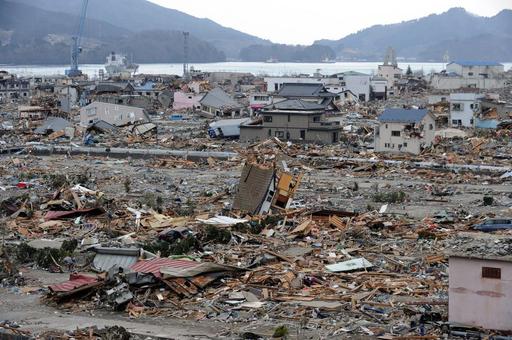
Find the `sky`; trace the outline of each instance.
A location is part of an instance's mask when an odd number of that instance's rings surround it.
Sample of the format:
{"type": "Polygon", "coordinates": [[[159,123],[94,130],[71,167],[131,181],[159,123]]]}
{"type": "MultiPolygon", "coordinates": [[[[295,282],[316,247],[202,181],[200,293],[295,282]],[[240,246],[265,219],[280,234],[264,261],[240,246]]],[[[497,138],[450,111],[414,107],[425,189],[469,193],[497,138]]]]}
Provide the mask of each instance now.
{"type": "Polygon", "coordinates": [[[357,0],[325,0],[320,2],[299,0],[149,0],[162,6],[175,9],[200,18],[208,18],[222,25],[278,43],[295,44],[310,44],[319,39],[339,39],[349,34],[376,24],[388,24],[415,19],[435,13],[439,14],[453,7],[464,7],[468,12],[481,16],[493,16],[503,9],[512,9],[512,0],[357,0]]]}

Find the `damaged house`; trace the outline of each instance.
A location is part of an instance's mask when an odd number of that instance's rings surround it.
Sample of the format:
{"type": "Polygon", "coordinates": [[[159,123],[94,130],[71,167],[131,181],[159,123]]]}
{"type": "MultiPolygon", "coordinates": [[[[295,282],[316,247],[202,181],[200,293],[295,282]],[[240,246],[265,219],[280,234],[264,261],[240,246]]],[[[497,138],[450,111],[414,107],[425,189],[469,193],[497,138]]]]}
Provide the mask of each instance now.
{"type": "Polygon", "coordinates": [[[199,101],[201,110],[206,116],[211,117],[231,117],[233,118],[241,115],[243,107],[241,104],[236,101],[220,88],[216,87],[210,91],[199,101]]]}
{"type": "Polygon", "coordinates": [[[260,113],[261,120],[248,124],[240,125],[240,140],[246,142],[264,140],[271,137],[275,137],[286,140],[317,143],[322,144],[331,144],[339,141],[342,128],[338,121],[328,121],[325,117],[325,105],[299,99],[288,99],[264,107],[260,113]]]}
{"type": "Polygon", "coordinates": [[[408,109],[395,108],[391,109],[386,109],[378,118],[378,125],[375,129],[375,152],[405,152],[415,154],[419,154],[424,148],[430,146],[434,142],[436,126],[434,117],[427,109],[408,109]]]}
{"type": "Polygon", "coordinates": [[[145,122],[149,122],[150,120],[144,109],[136,107],[99,102],[94,102],[80,109],[80,125],[87,126],[98,121],[104,121],[112,125],[117,126],[145,122]]]}
{"type": "Polygon", "coordinates": [[[233,209],[256,215],[268,213],[271,209],[278,210],[288,209],[293,199],[293,197],[300,183],[302,176],[301,174],[295,176],[287,172],[275,169],[275,167],[266,166],[258,164],[246,164],[243,168],[236,196],[233,205],[233,209]]]}

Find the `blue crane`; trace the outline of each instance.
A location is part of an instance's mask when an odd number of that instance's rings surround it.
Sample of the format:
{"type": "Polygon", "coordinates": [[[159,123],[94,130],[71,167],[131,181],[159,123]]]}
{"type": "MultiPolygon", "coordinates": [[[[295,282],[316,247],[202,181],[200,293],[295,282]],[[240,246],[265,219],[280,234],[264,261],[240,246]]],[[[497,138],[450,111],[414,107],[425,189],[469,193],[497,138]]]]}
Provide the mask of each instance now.
{"type": "Polygon", "coordinates": [[[71,52],[71,62],[70,69],[65,70],[65,74],[70,77],[74,77],[82,75],[82,72],[78,68],[78,61],[79,55],[82,51],[82,47],[80,45],[82,35],[85,22],[86,13],[88,4],[88,0],[82,0],[82,4],[79,23],[78,30],[76,35],[72,37],[71,52]]]}

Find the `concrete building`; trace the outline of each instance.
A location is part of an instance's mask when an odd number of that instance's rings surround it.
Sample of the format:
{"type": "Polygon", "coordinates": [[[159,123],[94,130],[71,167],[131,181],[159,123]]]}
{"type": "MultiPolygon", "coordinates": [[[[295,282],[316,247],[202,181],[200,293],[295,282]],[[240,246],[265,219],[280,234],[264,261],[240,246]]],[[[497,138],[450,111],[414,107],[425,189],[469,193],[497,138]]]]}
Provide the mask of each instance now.
{"type": "Polygon", "coordinates": [[[324,105],[299,99],[287,99],[264,107],[260,114],[262,120],[255,124],[245,124],[240,126],[240,141],[247,142],[260,141],[272,137],[276,137],[282,140],[286,140],[324,144],[329,144],[338,142],[342,129],[338,122],[328,121],[325,117],[325,107],[324,105]]]}
{"type": "Polygon", "coordinates": [[[18,118],[20,119],[35,120],[40,120],[44,119],[51,113],[50,109],[39,106],[19,106],[18,109],[18,118]]]}
{"type": "Polygon", "coordinates": [[[507,81],[504,74],[504,65],[494,62],[466,61],[455,61],[448,64],[445,71],[431,75],[430,80],[431,86],[436,89],[449,90],[463,88],[494,89],[506,87],[507,81]]]}
{"type": "Polygon", "coordinates": [[[396,65],[384,65],[386,64],[378,66],[377,76],[386,79],[387,83],[387,95],[395,95],[395,85],[397,81],[401,79],[402,75],[402,70],[396,65]]]}
{"type": "Polygon", "coordinates": [[[11,103],[15,102],[20,99],[28,99],[30,95],[30,83],[28,80],[17,78],[16,76],[5,71],[0,71],[0,103],[11,103]]]}
{"type": "Polygon", "coordinates": [[[485,329],[505,331],[512,331],[512,305],[509,300],[512,295],[512,258],[508,256],[503,256],[453,255],[449,257],[449,324],[457,324],[469,327],[477,327],[485,329]]]}
{"type": "Polygon", "coordinates": [[[395,52],[393,48],[389,47],[386,53],[383,64],[378,66],[377,75],[379,77],[386,79],[387,83],[387,92],[386,90],[388,96],[395,94],[396,90],[396,85],[397,81],[401,79],[402,75],[402,69],[398,68],[395,52]]]}
{"type": "Polygon", "coordinates": [[[496,62],[469,61],[454,61],[447,64],[446,68],[446,72],[456,74],[462,77],[468,78],[473,77],[492,78],[503,75],[504,71],[504,65],[496,62]]]}
{"type": "Polygon", "coordinates": [[[138,122],[149,122],[150,120],[144,109],[136,107],[100,102],[94,102],[80,109],[80,125],[84,126],[88,126],[98,121],[104,121],[115,126],[121,126],[138,122]]]}
{"type": "Polygon", "coordinates": [[[474,123],[475,116],[480,110],[480,99],[484,97],[484,95],[476,93],[451,93],[449,98],[450,104],[450,125],[453,127],[474,127],[474,123]]]}
{"type": "Polygon", "coordinates": [[[405,152],[415,154],[419,154],[423,148],[430,146],[434,142],[436,128],[434,116],[425,109],[386,109],[378,118],[379,125],[375,128],[375,152],[405,152]]]}
{"type": "Polygon", "coordinates": [[[233,118],[241,115],[241,113],[243,106],[235,100],[219,87],[216,87],[207,93],[200,101],[200,108],[203,113],[209,117],[231,117],[233,118]]]}

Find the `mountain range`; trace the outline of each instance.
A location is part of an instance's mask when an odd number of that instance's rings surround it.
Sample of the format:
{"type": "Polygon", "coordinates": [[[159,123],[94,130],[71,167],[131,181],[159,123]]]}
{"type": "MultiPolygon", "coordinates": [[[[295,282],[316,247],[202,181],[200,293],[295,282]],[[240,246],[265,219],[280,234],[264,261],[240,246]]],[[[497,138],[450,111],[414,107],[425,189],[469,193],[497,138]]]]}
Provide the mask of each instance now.
{"type": "Polygon", "coordinates": [[[331,47],[336,53],[339,58],[350,60],[380,60],[387,47],[392,46],[400,57],[415,59],[423,61],[442,61],[443,55],[447,52],[451,59],[493,61],[512,61],[512,10],[503,10],[491,18],[474,15],[461,8],[453,8],[439,15],[433,14],[422,18],[389,25],[376,25],[345,37],[338,40],[319,40],[314,43],[331,47]]]}
{"type": "MultiPolygon", "coordinates": [[[[87,15],[82,43],[83,52],[80,58],[80,63],[103,63],[110,50],[126,53],[139,63],[182,62],[184,58],[182,30],[190,32],[189,45],[189,61],[193,63],[231,60],[256,61],[275,59],[282,61],[317,62],[325,59],[360,60],[381,60],[387,47],[393,46],[398,56],[423,61],[440,61],[446,52],[454,59],[470,59],[508,61],[512,60],[512,10],[504,10],[492,17],[481,17],[471,14],[460,8],[454,8],[444,13],[390,25],[376,25],[337,40],[318,40],[312,46],[278,44],[223,26],[208,19],[197,18],[179,11],[162,7],[145,0],[89,0],[87,15]]],[[[64,64],[69,62],[71,36],[76,33],[82,0],[0,0],[0,64],[64,64]]]]}

